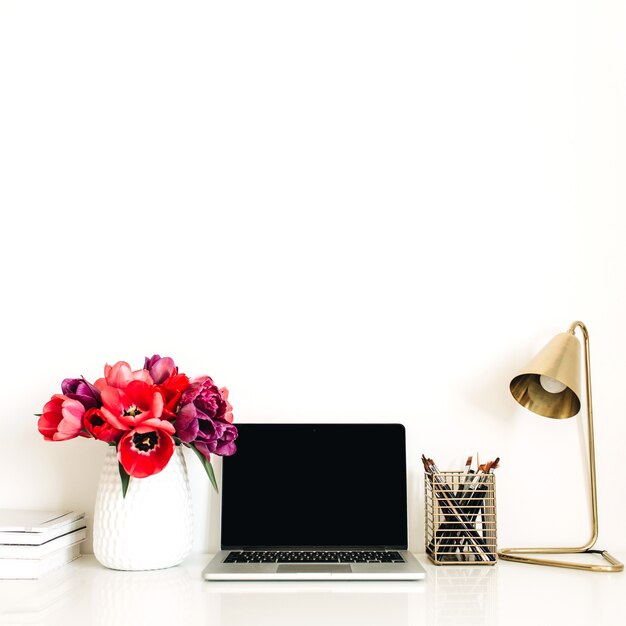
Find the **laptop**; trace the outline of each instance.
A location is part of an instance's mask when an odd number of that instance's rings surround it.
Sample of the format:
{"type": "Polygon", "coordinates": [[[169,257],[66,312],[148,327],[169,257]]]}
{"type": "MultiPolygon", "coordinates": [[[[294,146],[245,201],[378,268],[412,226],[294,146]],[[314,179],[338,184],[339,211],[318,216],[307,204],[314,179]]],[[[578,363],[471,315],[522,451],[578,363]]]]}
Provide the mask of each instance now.
{"type": "Polygon", "coordinates": [[[406,452],[404,427],[399,424],[238,424],[237,454],[223,459],[221,498],[221,550],[203,571],[203,578],[210,580],[413,580],[424,578],[425,572],[413,555],[408,552],[406,452]]]}

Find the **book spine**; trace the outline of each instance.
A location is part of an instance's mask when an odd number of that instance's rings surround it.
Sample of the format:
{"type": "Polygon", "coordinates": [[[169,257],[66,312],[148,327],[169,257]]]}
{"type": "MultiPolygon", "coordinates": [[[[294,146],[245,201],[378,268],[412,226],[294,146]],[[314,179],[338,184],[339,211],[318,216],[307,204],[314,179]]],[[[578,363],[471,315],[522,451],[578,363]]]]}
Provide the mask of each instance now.
{"type": "Polygon", "coordinates": [[[58,537],[40,545],[10,545],[0,544],[0,559],[36,559],[43,558],[59,549],[63,548],[84,540],[87,535],[86,527],[58,537]]]}
{"type": "Polygon", "coordinates": [[[5,545],[41,545],[58,537],[66,534],[75,530],[86,528],[86,518],[82,518],[56,528],[41,532],[0,531],[0,544],[5,545]]]}
{"type": "Polygon", "coordinates": [[[62,549],[55,552],[43,559],[0,559],[0,579],[36,579],[43,575],[60,567],[76,559],[80,556],[80,542],[62,549]]]}

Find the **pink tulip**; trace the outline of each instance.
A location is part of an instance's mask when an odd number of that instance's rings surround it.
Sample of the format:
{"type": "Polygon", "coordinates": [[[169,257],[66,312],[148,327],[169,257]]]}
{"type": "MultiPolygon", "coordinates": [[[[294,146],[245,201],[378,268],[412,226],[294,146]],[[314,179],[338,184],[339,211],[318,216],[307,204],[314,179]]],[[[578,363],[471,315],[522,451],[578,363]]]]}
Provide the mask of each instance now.
{"type": "Polygon", "coordinates": [[[160,355],[153,355],[151,358],[145,357],[144,362],[144,370],[147,370],[152,378],[155,384],[160,384],[164,382],[172,376],[178,373],[178,368],[171,357],[160,357],[160,355]]]}
{"type": "Polygon", "coordinates": [[[233,407],[228,401],[229,391],[226,387],[221,387],[219,391],[225,403],[225,411],[222,417],[226,422],[231,423],[233,422],[233,415],[232,411],[233,407]]]}
{"type": "Polygon", "coordinates": [[[62,394],[55,394],[51,399],[44,407],[43,412],[38,421],[38,428],[45,440],[52,441],[60,441],[74,438],[81,434],[82,426],[82,422],[85,411],[83,404],[77,400],[72,399],[62,394]]]}
{"type": "Polygon", "coordinates": [[[153,381],[148,371],[144,369],[132,371],[129,364],[123,361],[119,361],[112,366],[106,364],[104,370],[105,377],[97,380],[94,385],[97,389],[101,391],[107,386],[121,389],[125,389],[132,380],[140,380],[152,385],[153,381]]]}

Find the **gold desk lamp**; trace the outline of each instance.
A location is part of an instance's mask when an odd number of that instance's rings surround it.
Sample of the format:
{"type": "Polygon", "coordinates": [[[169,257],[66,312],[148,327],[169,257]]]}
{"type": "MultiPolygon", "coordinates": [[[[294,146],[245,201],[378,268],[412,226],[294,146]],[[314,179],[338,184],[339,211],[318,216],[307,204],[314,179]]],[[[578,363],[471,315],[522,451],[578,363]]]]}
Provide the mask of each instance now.
{"type": "Polygon", "coordinates": [[[503,560],[600,572],[618,572],[624,569],[624,565],[604,550],[592,550],[598,535],[597,497],[590,367],[589,338],[587,329],[581,321],[574,321],[566,333],[560,333],[551,340],[520,374],[514,377],[510,384],[510,391],[517,402],[531,411],[548,418],[563,419],[576,415],[580,409],[580,344],[575,334],[576,327],[581,330],[584,338],[588,437],[588,444],[592,506],[592,536],[587,543],[579,547],[551,548],[510,548],[501,550],[498,555],[503,560]],[[610,565],[579,563],[533,557],[524,555],[575,554],[590,553],[601,555],[610,565]]]}

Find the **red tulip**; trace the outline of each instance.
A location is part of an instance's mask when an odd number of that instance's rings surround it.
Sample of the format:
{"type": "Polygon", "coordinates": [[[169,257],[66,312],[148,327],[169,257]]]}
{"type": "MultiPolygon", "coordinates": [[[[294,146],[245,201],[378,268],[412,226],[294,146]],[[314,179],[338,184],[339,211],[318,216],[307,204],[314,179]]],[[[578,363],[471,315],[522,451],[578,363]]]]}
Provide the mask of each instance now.
{"type": "Polygon", "coordinates": [[[149,427],[140,426],[125,434],[119,442],[118,447],[118,460],[130,476],[137,478],[144,478],[160,472],[167,464],[174,451],[174,441],[170,434],[162,430],[149,427]]]}
{"type": "Polygon", "coordinates": [[[142,381],[136,380],[129,382],[125,389],[106,386],[101,390],[103,406],[101,410],[104,417],[109,424],[115,428],[126,431],[141,426],[159,429],[174,435],[174,426],[166,420],[162,419],[164,406],[163,396],[158,387],[142,381]]]}
{"type": "Polygon", "coordinates": [[[83,424],[88,433],[96,439],[110,443],[117,442],[125,432],[112,426],[108,422],[100,409],[92,408],[86,412],[83,418],[83,424]]]}
{"type": "Polygon", "coordinates": [[[176,417],[176,411],[183,392],[189,387],[190,382],[188,377],[183,374],[174,374],[162,383],[155,386],[160,391],[164,401],[163,413],[166,417],[171,419],[176,417]]]}

